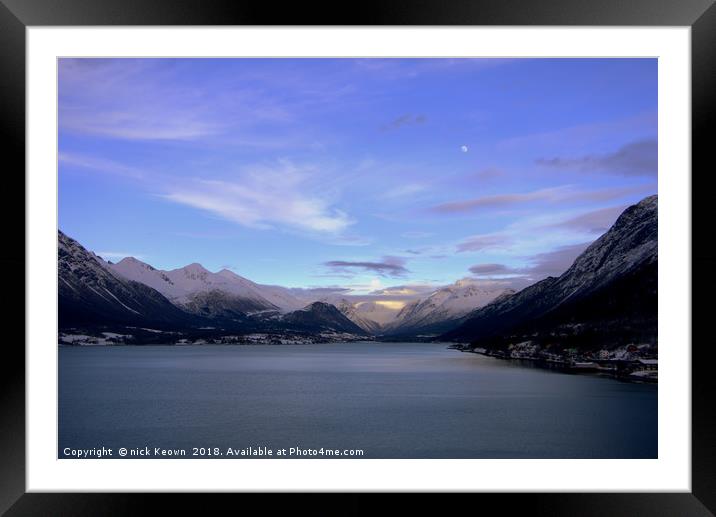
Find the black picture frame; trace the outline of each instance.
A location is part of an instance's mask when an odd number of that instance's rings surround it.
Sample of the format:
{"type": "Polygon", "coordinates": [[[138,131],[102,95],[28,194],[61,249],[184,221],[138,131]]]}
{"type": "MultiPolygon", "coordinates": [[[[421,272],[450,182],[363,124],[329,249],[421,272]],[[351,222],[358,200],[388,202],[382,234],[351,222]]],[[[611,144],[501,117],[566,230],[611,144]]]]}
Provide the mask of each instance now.
{"type": "MultiPolygon", "coordinates": [[[[257,495],[245,494],[191,497],[187,494],[96,494],[25,493],[25,354],[19,343],[24,341],[25,301],[24,278],[11,272],[26,271],[25,228],[18,219],[24,214],[25,126],[25,29],[30,26],[143,25],[448,25],[690,26],[692,42],[692,172],[692,200],[692,277],[699,280],[692,283],[692,485],[691,493],[519,494],[476,494],[452,495],[477,509],[498,504],[501,512],[528,512],[534,515],[713,515],[716,511],[716,408],[712,400],[714,355],[707,331],[712,304],[706,303],[716,288],[713,271],[716,264],[716,248],[711,229],[709,172],[716,169],[707,128],[716,118],[716,7],[713,0],[570,0],[503,0],[499,2],[480,0],[363,1],[355,4],[282,3],[218,0],[0,0],[0,129],[6,198],[0,270],[5,276],[6,300],[12,300],[3,311],[7,338],[0,361],[0,510],[9,515],[139,515],[158,502],[167,513],[175,506],[184,511],[211,512],[242,497],[241,505],[257,502],[273,510],[308,510],[312,513],[365,514],[383,506],[382,496],[375,494],[351,494],[347,496],[308,494],[287,498],[273,494],[256,502],[257,495]]],[[[416,494],[408,501],[424,511],[445,503],[416,494]]],[[[687,348],[689,343],[667,344],[687,348]]]]}

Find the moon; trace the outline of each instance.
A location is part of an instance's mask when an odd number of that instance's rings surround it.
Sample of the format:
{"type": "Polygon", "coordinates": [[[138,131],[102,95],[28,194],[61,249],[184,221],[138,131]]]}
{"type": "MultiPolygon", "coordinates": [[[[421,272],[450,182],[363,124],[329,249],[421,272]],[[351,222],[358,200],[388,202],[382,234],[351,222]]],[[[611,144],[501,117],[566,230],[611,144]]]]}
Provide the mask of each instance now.
{"type": "Polygon", "coordinates": [[[468,146],[464,145],[460,147],[462,148],[461,149],[463,153],[469,152],[468,151],[468,146]]]}

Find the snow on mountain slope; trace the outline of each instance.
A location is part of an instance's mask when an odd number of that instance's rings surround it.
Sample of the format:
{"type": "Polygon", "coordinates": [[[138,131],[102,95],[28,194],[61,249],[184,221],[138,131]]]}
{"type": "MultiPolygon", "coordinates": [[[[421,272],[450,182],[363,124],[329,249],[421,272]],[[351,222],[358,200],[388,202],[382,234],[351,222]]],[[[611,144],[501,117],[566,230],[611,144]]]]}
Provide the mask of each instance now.
{"type": "Polygon", "coordinates": [[[416,300],[406,305],[397,316],[395,321],[384,329],[392,333],[427,327],[440,323],[459,319],[476,309],[485,305],[509,291],[501,287],[484,286],[482,281],[466,278],[457,281],[453,284],[439,289],[432,293],[427,298],[416,300]]]}
{"type": "Polygon", "coordinates": [[[235,306],[233,310],[244,312],[272,309],[277,310],[277,306],[263,296],[257,289],[255,284],[227,270],[216,273],[212,273],[199,264],[194,263],[184,267],[168,271],[159,270],[130,256],[108,267],[125,278],[142,283],[157,290],[177,305],[199,312],[207,312],[196,309],[200,306],[206,308],[208,303],[221,303],[225,310],[232,301],[235,306]]]}
{"type": "Polygon", "coordinates": [[[238,282],[254,292],[257,293],[276,307],[284,311],[293,311],[304,307],[313,300],[304,300],[297,297],[293,294],[290,289],[280,286],[259,284],[240,276],[230,270],[224,269],[217,274],[232,281],[238,282]]]}
{"type": "Polygon", "coordinates": [[[142,283],[129,280],[113,272],[109,264],[93,253],[87,250],[75,240],[58,231],[58,308],[60,328],[113,324],[154,325],[185,327],[193,323],[194,317],[178,309],[162,294],[142,283]]]}
{"type": "Polygon", "coordinates": [[[474,279],[464,279],[437,290],[427,297],[410,302],[390,300],[353,300],[350,296],[300,297],[290,289],[279,286],[258,284],[226,269],[213,273],[196,263],[180,268],[168,271],[159,270],[133,257],[128,257],[115,264],[108,264],[110,270],[124,278],[141,283],[158,291],[179,307],[201,316],[235,318],[241,313],[250,314],[262,311],[276,311],[286,313],[301,309],[314,302],[319,301],[332,304],[351,321],[365,331],[373,334],[386,332],[391,333],[409,331],[456,320],[493,300],[506,290],[486,286],[474,279]]]}
{"type": "Polygon", "coordinates": [[[222,292],[233,298],[238,298],[248,303],[247,310],[277,310],[288,312],[299,309],[316,300],[304,300],[294,295],[290,289],[280,286],[259,284],[245,278],[227,269],[212,273],[199,264],[194,263],[184,267],[168,271],[159,270],[133,257],[129,257],[109,266],[115,272],[126,278],[142,283],[159,291],[176,304],[185,307],[196,303],[198,294],[204,300],[208,299],[205,293],[214,292],[214,300],[217,292],[222,292]]]}
{"type": "Polygon", "coordinates": [[[381,328],[394,321],[406,302],[401,301],[386,300],[379,300],[375,301],[358,302],[356,305],[356,311],[359,316],[379,324],[381,328]]]}
{"type": "Polygon", "coordinates": [[[364,313],[359,309],[368,302],[358,303],[353,302],[344,297],[342,298],[334,298],[327,302],[333,305],[346,317],[365,331],[369,333],[377,333],[381,327],[380,323],[364,315],[364,313]]]}
{"type": "Polygon", "coordinates": [[[427,297],[411,301],[399,300],[355,300],[348,296],[325,296],[322,301],[334,305],[349,319],[364,330],[372,334],[392,334],[416,331],[438,325],[444,325],[438,330],[445,331],[450,325],[474,310],[487,304],[500,296],[510,294],[514,291],[505,288],[486,287],[483,282],[471,279],[462,279],[453,284],[436,290],[427,297]]]}
{"type": "Polygon", "coordinates": [[[133,257],[128,257],[115,264],[109,264],[107,267],[113,272],[127,279],[139,282],[158,291],[168,298],[175,298],[183,294],[182,290],[162,271],[158,270],[147,264],[133,257]]]}

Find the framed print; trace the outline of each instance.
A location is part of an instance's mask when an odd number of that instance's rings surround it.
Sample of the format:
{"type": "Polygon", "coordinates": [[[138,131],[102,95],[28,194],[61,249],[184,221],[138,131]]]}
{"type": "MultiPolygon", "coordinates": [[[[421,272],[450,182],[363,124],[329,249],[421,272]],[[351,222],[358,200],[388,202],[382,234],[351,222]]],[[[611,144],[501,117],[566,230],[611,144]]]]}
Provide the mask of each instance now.
{"type": "Polygon", "coordinates": [[[21,231],[14,206],[5,262],[11,289],[19,293],[23,267],[25,305],[13,303],[17,322],[23,310],[25,349],[13,345],[5,365],[4,500],[9,515],[97,512],[94,505],[139,512],[139,492],[354,492],[346,511],[363,512],[375,492],[469,492],[510,508],[569,515],[588,507],[601,514],[709,515],[714,508],[711,376],[704,304],[713,256],[708,235],[704,177],[692,173],[710,160],[704,129],[713,112],[715,8],[709,3],[607,6],[594,13],[559,1],[527,13],[517,4],[498,8],[471,3],[393,10],[386,3],[349,21],[326,12],[319,26],[307,11],[272,13],[187,3],[179,10],[158,2],[140,13],[124,6],[67,2],[61,12],[42,2],[3,2],[3,121],[8,151],[25,175],[8,175],[11,189],[24,192],[25,226],[21,231]],[[88,498],[80,492],[124,492],[88,498]]]}

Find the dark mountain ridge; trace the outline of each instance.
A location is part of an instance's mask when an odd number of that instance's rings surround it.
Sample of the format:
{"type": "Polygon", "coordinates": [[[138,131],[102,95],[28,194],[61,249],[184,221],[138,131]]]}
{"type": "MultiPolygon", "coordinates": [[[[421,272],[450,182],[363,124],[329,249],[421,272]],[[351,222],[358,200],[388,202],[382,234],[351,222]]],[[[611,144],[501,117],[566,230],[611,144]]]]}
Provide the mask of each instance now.
{"type": "Polygon", "coordinates": [[[302,309],[286,314],[281,318],[281,322],[294,330],[308,331],[312,332],[333,331],[343,332],[360,335],[367,335],[367,332],[349,319],[337,308],[333,305],[323,302],[315,302],[302,309]]]}
{"type": "Polygon", "coordinates": [[[58,230],[58,316],[60,328],[79,327],[120,324],[125,325],[151,325],[163,328],[173,327],[182,328],[201,323],[201,321],[176,307],[157,291],[140,283],[119,277],[111,272],[100,258],[88,251],[73,239],[58,230]]]}
{"type": "Polygon", "coordinates": [[[610,229],[584,251],[567,271],[557,278],[549,277],[513,295],[494,302],[471,313],[459,327],[442,335],[441,340],[469,342],[475,346],[498,348],[520,341],[529,340],[552,346],[586,348],[609,348],[632,342],[656,342],[657,337],[658,203],[657,196],[651,196],[625,210],[610,229]]]}

